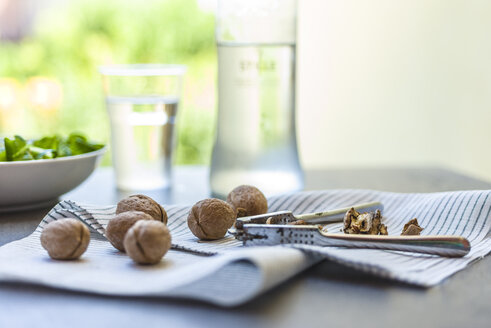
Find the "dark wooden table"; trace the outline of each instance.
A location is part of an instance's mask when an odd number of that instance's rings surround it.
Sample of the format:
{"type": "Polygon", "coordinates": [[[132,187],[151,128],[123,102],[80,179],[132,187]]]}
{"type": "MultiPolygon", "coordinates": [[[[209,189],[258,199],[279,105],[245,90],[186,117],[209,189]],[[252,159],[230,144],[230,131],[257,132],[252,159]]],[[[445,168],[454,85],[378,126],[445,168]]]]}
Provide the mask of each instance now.
{"type": "MultiPolygon", "coordinates": [[[[296,327],[472,327],[489,327],[491,320],[490,308],[491,304],[491,257],[486,257],[465,270],[456,274],[438,286],[426,290],[372,277],[330,262],[323,262],[247,304],[233,309],[220,308],[206,304],[184,300],[110,297],[62,291],[23,284],[10,284],[0,283],[0,327],[209,327],[251,327],[255,326],[296,327]]],[[[348,188],[359,188],[401,192],[428,192],[470,189],[491,189],[491,184],[449,171],[436,168],[413,169],[405,168],[388,168],[384,169],[360,169],[312,170],[306,172],[306,190],[348,188]]],[[[173,190],[147,193],[162,203],[182,203],[191,204],[209,195],[206,167],[179,167],[175,170],[173,190]]],[[[115,190],[113,177],[111,169],[99,169],[82,185],[62,198],[93,204],[113,204],[126,195],[115,190]]],[[[30,235],[49,208],[42,209],[13,213],[0,213],[0,245],[30,235]]]]}

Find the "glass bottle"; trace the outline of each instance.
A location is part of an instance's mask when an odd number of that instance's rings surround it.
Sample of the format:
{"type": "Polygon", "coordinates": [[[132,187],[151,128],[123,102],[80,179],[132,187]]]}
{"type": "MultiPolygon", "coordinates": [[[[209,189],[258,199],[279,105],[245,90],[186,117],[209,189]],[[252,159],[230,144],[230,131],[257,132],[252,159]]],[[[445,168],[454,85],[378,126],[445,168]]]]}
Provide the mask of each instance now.
{"type": "Polygon", "coordinates": [[[214,196],[224,197],[235,187],[242,184],[255,185],[268,196],[280,193],[303,189],[303,174],[298,158],[295,122],[295,67],[296,37],[296,0],[218,0],[218,6],[216,34],[218,54],[218,108],[216,136],[212,157],[210,176],[211,189],[214,196]]]}

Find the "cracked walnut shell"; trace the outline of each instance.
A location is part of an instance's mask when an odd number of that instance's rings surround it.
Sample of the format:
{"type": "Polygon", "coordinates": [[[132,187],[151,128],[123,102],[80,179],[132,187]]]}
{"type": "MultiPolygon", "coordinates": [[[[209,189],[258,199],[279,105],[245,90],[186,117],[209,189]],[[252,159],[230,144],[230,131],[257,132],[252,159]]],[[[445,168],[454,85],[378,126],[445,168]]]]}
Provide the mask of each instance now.
{"type": "Polygon", "coordinates": [[[117,204],[116,214],[118,214],[129,211],[140,211],[148,214],[156,220],[163,222],[165,224],[167,224],[168,218],[167,214],[165,210],[161,205],[151,198],[145,195],[137,194],[123,199],[117,204]]]}
{"type": "Polygon", "coordinates": [[[227,202],[233,206],[237,213],[237,217],[240,217],[256,215],[267,213],[268,209],[268,205],[267,200],[263,193],[257,188],[253,186],[247,185],[242,185],[235,188],[228,194],[227,198],[227,202]]]}
{"type": "Polygon", "coordinates": [[[219,199],[212,198],[208,199],[205,199],[198,202],[192,207],[187,219],[188,226],[192,233],[197,237],[204,240],[215,240],[224,237],[230,227],[234,224],[236,217],[236,213],[231,205],[226,202],[219,199]]]}
{"type": "Polygon", "coordinates": [[[419,224],[416,218],[409,220],[404,226],[401,235],[420,235],[421,231],[424,230],[419,224]]]}
{"type": "Polygon", "coordinates": [[[166,225],[158,221],[141,220],[135,223],[127,232],[124,239],[124,247],[130,258],[139,264],[154,264],[158,263],[171,247],[171,235],[169,230],[166,225]]]}
{"type": "Polygon", "coordinates": [[[50,257],[57,260],[73,260],[79,258],[86,250],[90,241],[90,232],[86,225],[76,219],[68,218],[65,219],[54,221],[45,226],[40,237],[42,247],[47,250],[50,257]]]}
{"type": "Polygon", "coordinates": [[[348,234],[357,234],[384,235],[388,235],[387,227],[381,223],[381,212],[378,210],[374,212],[359,213],[353,207],[345,214],[344,221],[344,227],[343,231],[348,234]]]}
{"type": "Polygon", "coordinates": [[[144,220],[154,220],[151,216],[146,213],[139,211],[128,211],[117,214],[114,218],[110,220],[106,228],[105,234],[107,238],[114,247],[120,251],[125,252],[124,243],[124,238],[127,232],[137,221],[144,220]]]}

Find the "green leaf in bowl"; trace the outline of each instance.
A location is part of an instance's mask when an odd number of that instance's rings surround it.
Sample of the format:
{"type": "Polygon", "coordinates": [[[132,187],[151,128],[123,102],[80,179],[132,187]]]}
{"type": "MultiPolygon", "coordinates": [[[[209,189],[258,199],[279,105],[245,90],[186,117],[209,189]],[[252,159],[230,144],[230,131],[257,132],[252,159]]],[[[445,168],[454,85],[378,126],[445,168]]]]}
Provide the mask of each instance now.
{"type": "Polygon", "coordinates": [[[19,136],[15,136],[14,139],[4,138],[4,141],[7,161],[14,161],[29,160],[33,159],[32,155],[28,151],[28,146],[27,142],[23,138],[19,136]]]}
{"type": "Polygon", "coordinates": [[[56,154],[56,150],[52,149],[47,149],[41,148],[31,145],[29,148],[29,152],[34,159],[51,159],[57,157],[56,154]]]}
{"type": "Polygon", "coordinates": [[[92,143],[87,140],[85,136],[79,134],[71,133],[66,142],[73,155],[76,155],[85,153],[97,150],[103,147],[103,145],[97,144],[92,143]]]}
{"type": "Polygon", "coordinates": [[[57,135],[44,137],[40,139],[27,141],[18,135],[13,138],[4,138],[4,142],[5,148],[0,148],[0,161],[19,161],[26,160],[49,159],[82,154],[94,151],[103,148],[104,145],[90,142],[83,134],[72,133],[67,138],[63,138],[57,135]]]}
{"type": "Polygon", "coordinates": [[[38,140],[34,140],[32,144],[37,147],[43,148],[46,149],[50,149],[57,150],[61,138],[59,136],[55,135],[56,136],[44,137],[38,140]]]}

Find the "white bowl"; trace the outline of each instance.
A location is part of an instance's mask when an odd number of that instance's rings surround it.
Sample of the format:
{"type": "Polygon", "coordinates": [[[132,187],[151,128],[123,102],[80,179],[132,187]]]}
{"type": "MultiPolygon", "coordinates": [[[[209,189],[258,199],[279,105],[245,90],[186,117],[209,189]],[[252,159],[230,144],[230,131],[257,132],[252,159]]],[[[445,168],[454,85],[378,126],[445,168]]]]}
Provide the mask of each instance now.
{"type": "Polygon", "coordinates": [[[83,182],[94,171],[102,156],[106,151],[106,147],[95,151],[79,155],[48,159],[26,161],[4,162],[0,162],[0,212],[11,211],[23,209],[34,208],[55,203],[61,195],[73,189],[83,182]]]}

